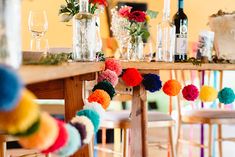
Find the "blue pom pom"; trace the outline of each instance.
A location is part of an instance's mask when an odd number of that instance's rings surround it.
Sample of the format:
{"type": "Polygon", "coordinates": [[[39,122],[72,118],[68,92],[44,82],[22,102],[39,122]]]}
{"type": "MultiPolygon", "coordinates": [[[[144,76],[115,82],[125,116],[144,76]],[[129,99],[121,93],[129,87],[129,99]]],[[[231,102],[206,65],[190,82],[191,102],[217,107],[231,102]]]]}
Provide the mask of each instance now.
{"type": "Polygon", "coordinates": [[[58,154],[60,156],[70,156],[72,155],[80,148],[82,144],[80,135],[76,128],[75,128],[71,125],[70,124],[66,124],[65,127],[68,133],[69,137],[67,142],[66,145],[57,152],[55,153],[58,154]]]}
{"type": "Polygon", "coordinates": [[[20,100],[21,91],[23,87],[23,85],[21,81],[17,75],[17,72],[8,67],[1,65],[0,66],[0,89],[1,87],[0,94],[0,111],[9,111],[15,108],[18,104],[19,98],[20,100]]]}
{"type": "Polygon", "coordinates": [[[155,74],[148,74],[144,75],[144,77],[142,83],[144,85],[145,89],[153,93],[154,92],[159,91],[162,87],[162,81],[161,81],[159,76],[155,74]]]}
{"type": "Polygon", "coordinates": [[[94,92],[96,89],[100,89],[106,91],[109,95],[111,99],[115,96],[116,93],[114,87],[113,88],[112,84],[105,80],[105,81],[100,82],[96,85],[94,87],[92,91],[94,92]]]}
{"type": "Polygon", "coordinates": [[[235,95],[233,90],[230,88],[226,88],[228,87],[224,88],[218,93],[218,98],[220,102],[225,104],[229,104],[233,103],[235,99],[235,95]]]}
{"type": "Polygon", "coordinates": [[[85,116],[90,119],[94,127],[94,132],[97,132],[99,128],[100,124],[100,118],[99,114],[95,111],[90,109],[84,109],[86,110],[82,110],[78,112],[77,113],[78,116],[85,116]]]}

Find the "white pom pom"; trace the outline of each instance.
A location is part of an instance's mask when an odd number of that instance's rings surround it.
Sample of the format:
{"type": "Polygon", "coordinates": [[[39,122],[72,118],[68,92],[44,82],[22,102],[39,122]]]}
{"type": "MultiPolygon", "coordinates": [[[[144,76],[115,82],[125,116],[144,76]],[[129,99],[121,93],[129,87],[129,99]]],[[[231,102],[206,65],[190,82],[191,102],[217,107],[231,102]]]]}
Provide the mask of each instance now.
{"type": "Polygon", "coordinates": [[[85,106],[84,104],[84,109],[90,109],[96,111],[99,115],[101,120],[104,119],[105,115],[105,111],[102,106],[102,105],[96,102],[91,102],[91,103],[87,101],[89,100],[85,99],[84,102],[85,106]]]}
{"type": "Polygon", "coordinates": [[[78,116],[74,117],[71,121],[72,125],[74,123],[79,123],[85,125],[86,129],[87,136],[86,137],[83,141],[83,143],[88,144],[91,140],[93,136],[94,132],[94,128],[93,124],[90,119],[85,116],[78,116]]]}

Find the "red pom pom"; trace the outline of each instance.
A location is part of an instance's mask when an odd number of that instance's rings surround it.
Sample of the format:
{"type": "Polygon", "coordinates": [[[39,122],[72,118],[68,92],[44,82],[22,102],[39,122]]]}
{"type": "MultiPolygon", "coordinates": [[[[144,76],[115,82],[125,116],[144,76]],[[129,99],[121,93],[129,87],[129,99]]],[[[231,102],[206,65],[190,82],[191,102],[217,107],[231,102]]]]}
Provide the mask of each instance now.
{"type": "Polygon", "coordinates": [[[122,69],[121,65],[119,61],[114,59],[107,59],[105,62],[105,69],[108,69],[115,72],[118,76],[122,74],[122,69]]]}
{"type": "Polygon", "coordinates": [[[170,80],[168,81],[164,84],[163,89],[164,93],[168,95],[169,96],[174,96],[178,95],[181,89],[181,84],[176,80],[170,80]]]}
{"type": "Polygon", "coordinates": [[[125,72],[122,77],[122,79],[125,83],[127,86],[128,86],[134,87],[140,85],[143,79],[143,78],[137,69],[133,68],[128,68],[125,72]]]}
{"type": "Polygon", "coordinates": [[[66,129],[65,128],[65,123],[61,121],[57,120],[57,122],[59,130],[59,134],[55,142],[51,147],[46,150],[43,150],[42,153],[46,154],[55,152],[56,151],[63,147],[67,143],[68,139],[68,134],[66,129]]]}
{"type": "Polygon", "coordinates": [[[182,91],[183,96],[186,100],[191,101],[193,101],[197,99],[199,95],[199,91],[197,87],[194,85],[187,85],[189,86],[185,86],[182,91]]]}

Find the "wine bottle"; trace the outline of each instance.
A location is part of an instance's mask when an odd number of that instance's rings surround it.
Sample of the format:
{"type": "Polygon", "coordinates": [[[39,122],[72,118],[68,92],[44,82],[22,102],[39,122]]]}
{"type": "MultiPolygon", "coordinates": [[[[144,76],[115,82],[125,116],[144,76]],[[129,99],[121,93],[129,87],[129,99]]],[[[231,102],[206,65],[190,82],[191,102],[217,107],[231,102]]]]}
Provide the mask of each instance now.
{"type": "Polygon", "coordinates": [[[161,22],[157,25],[157,44],[156,42],[157,48],[156,61],[171,62],[175,61],[174,60],[175,48],[175,29],[176,29],[174,25],[170,20],[170,0],[164,0],[163,18],[161,22]]]}
{"type": "Polygon", "coordinates": [[[174,58],[175,62],[179,62],[187,60],[187,56],[188,40],[188,20],[187,16],[184,12],[184,0],[178,0],[178,12],[174,15],[173,20],[173,22],[176,27],[176,39],[175,52],[175,56],[174,58]]]}

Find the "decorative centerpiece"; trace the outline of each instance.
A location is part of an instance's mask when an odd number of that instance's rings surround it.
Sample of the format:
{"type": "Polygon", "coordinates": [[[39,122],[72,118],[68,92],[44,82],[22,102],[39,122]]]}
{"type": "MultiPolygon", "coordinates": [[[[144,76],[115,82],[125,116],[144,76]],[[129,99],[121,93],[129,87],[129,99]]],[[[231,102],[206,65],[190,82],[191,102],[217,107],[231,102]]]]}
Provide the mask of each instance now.
{"type": "Polygon", "coordinates": [[[121,59],[128,60],[142,60],[144,59],[144,55],[143,51],[144,45],[143,45],[148,39],[150,35],[149,30],[148,32],[149,24],[149,20],[153,18],[156,18],[157,14],[157,12],[152,11],[148,10],[147,12],[141,11],[132,11],[132,7],[128,6],[122,6],[118,11],[117,7],[113,9],[112,10],[112,26],[111,28],[114,34],[114,35],[117,39],[119,44],[120,54],[121,59]],[[126,46],[125,43],[129,43],[126,46]]]}
{"type": "Polygon", "coordinates": [[[0,63],[6,64],[15,68],[19,68],[21,64],[22,60],[21,43],[21,30],[20,26],[21,12],[20,7],[21,9],[21,0],[0,0],[0,63]]]}
{"type": "Polygon", "coordinates": [[[93,1],[85,0],[80,0],[79,3],[75,0],[68,0],[66,1],[67,5],[62,5],[59,12],[61,15],[62,21],[67,22],[73,19],[73,51],[72,56],[73,60],[78,61],[95,61],[96,59],[96,52],[97,50],[101,50],[102,45],[101,44],[101,39],[96,38],[99,37],[96,32],[97,30],[99,31],[96,26],[96,22],[98,18],[99,13],[103,6],[107,6],[107,4],[106,0],[91,0],[93,1]]]}

